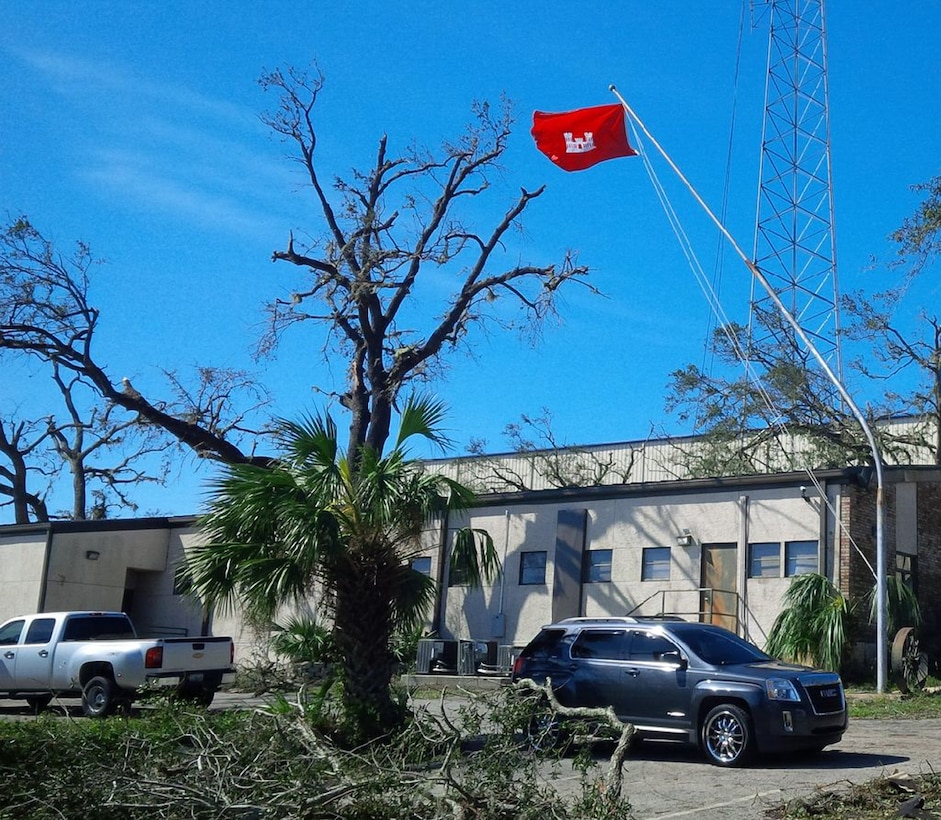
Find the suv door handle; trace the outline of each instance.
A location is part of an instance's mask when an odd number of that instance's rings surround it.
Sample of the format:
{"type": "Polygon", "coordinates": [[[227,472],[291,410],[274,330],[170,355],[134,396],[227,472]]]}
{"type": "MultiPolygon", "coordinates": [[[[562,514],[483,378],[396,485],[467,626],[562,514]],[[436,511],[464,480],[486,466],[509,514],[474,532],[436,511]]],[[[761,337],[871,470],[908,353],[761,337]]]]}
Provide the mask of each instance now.
{"type": "Polygon", "coordinates": [[[8,651],[4,653],[4,658],[8,659],[12,659],[15,658],[15,652],[8,650],[8,651]]]}
{"type": "Polygon", "coordinates": [[[38,655],[43,658],[45,658],[49,656],[49,652],[44,649],[39,651],[38,655]]]}
{"type": "Polygon", "coordinates": [[[627,674],[633,677],[638,677],[640,674],[640,670],[637,668],[629,668],[624,670],[626,675],[627,674]]]}

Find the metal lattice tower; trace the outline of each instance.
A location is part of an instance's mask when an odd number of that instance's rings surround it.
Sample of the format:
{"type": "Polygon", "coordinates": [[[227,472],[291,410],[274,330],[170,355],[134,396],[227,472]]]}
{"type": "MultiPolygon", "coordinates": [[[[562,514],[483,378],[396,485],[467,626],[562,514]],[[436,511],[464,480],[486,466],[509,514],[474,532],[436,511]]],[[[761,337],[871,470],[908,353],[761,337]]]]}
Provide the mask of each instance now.
{"type": "MultiPolygon", "coordinates": [[[[768,0],[765,8],[770,8],[770,30],[754,259],[775,290],[838,376],[842,376],[839,316],[839,297],[834,234],[824,0],[768,0]]],[[[768,296],[753,298],[753,311],[774,313],[768,296]]],[[[770,333],[765,327],[754,333],[770,333]]]]}

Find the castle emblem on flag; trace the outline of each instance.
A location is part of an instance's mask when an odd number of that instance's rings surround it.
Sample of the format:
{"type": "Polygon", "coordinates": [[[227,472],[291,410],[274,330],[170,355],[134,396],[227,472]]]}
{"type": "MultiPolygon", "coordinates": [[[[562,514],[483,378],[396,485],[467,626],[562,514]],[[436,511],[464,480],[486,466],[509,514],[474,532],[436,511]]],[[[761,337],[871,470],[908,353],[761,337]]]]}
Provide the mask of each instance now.
{"type": "Polygon", "coordinates": [[[563,132],[566,148],[566,153],[585,153],[595,149],[595,145],[592,131],[586,131],[583,137],[573,138],[573,132],[563,132]]]}

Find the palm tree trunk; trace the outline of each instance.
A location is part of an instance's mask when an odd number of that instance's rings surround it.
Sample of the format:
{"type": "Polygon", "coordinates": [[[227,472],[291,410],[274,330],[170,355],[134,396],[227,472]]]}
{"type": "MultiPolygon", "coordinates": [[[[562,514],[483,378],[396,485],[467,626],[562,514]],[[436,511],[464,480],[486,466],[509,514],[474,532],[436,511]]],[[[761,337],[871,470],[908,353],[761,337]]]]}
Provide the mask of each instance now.
{"type": "Polygon", "coordinates": [[[336,569],[334,637],[342,660],[343,703],[355,743],[372,740],[396,728],[403,717],[390,694],[395,661],[389,648],[393,630],[395,563],[390,563],[388,555],[370,555],[360,551],[352,551],[336,569]]]}

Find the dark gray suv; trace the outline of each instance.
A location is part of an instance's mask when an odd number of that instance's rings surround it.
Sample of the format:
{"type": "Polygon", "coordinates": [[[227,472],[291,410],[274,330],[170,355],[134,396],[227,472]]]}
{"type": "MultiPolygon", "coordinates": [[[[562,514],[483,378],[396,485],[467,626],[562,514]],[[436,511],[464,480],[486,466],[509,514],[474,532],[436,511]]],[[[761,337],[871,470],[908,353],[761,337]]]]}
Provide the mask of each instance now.
{"type": "Polygon", "coordinates": [[[843,686],[839,675],[778,661],[730,631],[708,624],[624,617],[620,618],[572,618],[544,627],[516,659],[512,680],[530,679],[542,684],[548,680],[563,707],[611,707],[623,721],[633,723],[640,738],[677,741],[701,746],[711,763],[720,766],[743,766],[755,752],[767,753],[801,750],[817,751],[840,740],[848,725],[843,686]]]}

